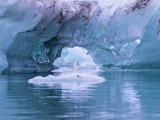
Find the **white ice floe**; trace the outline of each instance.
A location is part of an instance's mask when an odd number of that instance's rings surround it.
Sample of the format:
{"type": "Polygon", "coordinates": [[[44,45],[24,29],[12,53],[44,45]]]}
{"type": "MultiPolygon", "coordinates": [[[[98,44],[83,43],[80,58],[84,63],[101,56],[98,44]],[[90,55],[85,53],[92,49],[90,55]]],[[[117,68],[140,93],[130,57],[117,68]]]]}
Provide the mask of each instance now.
{"type": "Polygon", "coordinates": [[[38,77],[33,78],[28,81],[29,84],[33,84],[39,86],[45,86],[52,87],[61,86],[63,90],[64,89],[75,90],[79,90],[87,88],[94,85],[95,84],[100,83],[105,81],[106,80],[102,77],[100,77],[96,75],[84,73],[78,72],[69,72],[67,73],[63,73],[57,76],[51,75],[50,75],[46,77],[36,76],[38,77]]]}

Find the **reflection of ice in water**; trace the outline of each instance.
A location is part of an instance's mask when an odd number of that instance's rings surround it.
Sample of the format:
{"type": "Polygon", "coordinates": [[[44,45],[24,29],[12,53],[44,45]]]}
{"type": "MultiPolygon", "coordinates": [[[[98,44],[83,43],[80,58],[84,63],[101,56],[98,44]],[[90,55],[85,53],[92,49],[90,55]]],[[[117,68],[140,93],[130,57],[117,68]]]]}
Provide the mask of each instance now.
{"type": "MultiPolygon", "coordinates": [[[[123,87],[122,91],[123,95],[122,97],[126,104],[127,102],[131,109],[132,114],[133,112],[137,113],[140,113],[141,111],[141,104],[139,98],[138,100],[139,96],[138,97],[137,92],[134,87],[134,83],[132,86],[130,83],[125,83],[123,86],[123,87]]],[[[128,108],[128,112],[130,112],[130,111],[128,108]]]]}

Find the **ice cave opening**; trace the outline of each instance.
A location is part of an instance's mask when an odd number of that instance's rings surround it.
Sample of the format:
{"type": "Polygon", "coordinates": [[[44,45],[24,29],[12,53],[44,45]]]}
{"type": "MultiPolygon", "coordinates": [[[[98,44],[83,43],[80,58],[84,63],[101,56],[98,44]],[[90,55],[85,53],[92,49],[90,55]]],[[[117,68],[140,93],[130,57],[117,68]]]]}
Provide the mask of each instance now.
{"type": "Polygon", "coordinates": [[[59,68],[58,70],[53,70],[54,72],[57,71],[62,71],[60,72],[66,71],[70,71],[74,70],[72,71],[87,70],[98,70],[100,66],[94,62],[94,58],[89,54],[88,50],[82,47],[76,46],[74,47],[66,47],[62,49],[61,56],[56,59],[53,63],[53,65],[59,68]]]}

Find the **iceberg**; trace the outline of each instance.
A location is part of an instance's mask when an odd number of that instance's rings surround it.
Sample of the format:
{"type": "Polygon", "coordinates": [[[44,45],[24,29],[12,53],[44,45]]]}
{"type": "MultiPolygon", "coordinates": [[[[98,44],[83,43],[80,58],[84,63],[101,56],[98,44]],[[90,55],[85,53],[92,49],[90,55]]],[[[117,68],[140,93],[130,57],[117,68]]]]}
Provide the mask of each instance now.
{"type": "MultiPolygon", "coordinates": [[[[0,56],[1,60],[0,69],[4,74],[19,73],[30,73],[49,72],[57,68],[53,63],[60,57],[65,48],[73,48],[77,46],[81,47],[87,50],[89,55],[92,56],[94,62],[101,67],[113,68],[114,67],[122,69],[160,69],[159,43],[160,24],[159,19],[160,1],[156,0],[118,0],[114,1],[108,0],[49,0],[5,0],[7,1],[0,0],[0,56]]],[[[89,64],[80,62],[82,65],[89,64]]],[[[71,58],[66,58],[65,61],[71,58]]]]}

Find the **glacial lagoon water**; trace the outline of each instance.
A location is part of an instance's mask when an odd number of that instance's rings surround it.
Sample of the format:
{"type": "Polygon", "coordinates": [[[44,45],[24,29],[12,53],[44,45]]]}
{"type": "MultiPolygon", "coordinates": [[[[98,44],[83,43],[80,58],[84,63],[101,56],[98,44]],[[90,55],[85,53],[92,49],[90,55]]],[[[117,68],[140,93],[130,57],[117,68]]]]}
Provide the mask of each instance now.
{"type": "Polygon", "coordinates": [[[89,86],[83,86],[82,82],[80,86],[77,82],[68,83],[70,82],[66,83],[68,87],[63,87],[65,83],[64,82],[62,86],[60,83],[55,85],[54,87],[40,86],[30,85],[27,81],[36,75],[0,75],[0,120],[159,120],[160,118],[160,71],[106,71],[99,74],[99,75],[104,77],[106,80],[102,82],[94,84],[90,84],[89,86]],[[69,89],[74,87],[74,85],[80,87],[76,87],[73,89],[69,89]]]}

